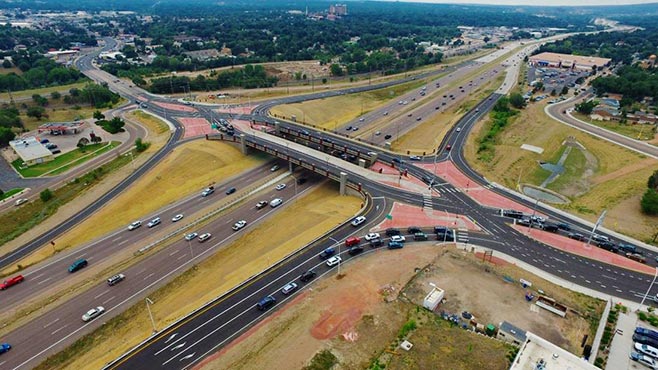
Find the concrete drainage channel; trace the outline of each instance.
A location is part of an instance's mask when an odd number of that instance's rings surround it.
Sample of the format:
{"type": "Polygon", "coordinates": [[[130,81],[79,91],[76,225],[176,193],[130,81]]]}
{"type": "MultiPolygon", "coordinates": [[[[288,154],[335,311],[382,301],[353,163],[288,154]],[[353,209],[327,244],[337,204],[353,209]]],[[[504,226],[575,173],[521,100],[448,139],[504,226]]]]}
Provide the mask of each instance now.
{"type": "Polygon", "coordinates": [[[141,248],[133,254],[137,256],[146,252],[155,246],[184,231],[216,215],[238,203],[241,202],[248,197],[274,185],[290,175],[289,173],[284,173],[253,189],[247,192],[245,192],[240,196],[228,203],[210,212],[188,224],[171,232],[159,239],[141,248]]]}

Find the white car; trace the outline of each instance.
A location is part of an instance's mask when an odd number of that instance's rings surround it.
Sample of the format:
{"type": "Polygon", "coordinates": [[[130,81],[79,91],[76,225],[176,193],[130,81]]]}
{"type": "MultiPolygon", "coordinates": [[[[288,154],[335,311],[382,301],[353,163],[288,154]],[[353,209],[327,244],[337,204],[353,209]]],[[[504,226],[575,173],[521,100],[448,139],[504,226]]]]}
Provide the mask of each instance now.
{"type": "Polygon", "coordinates": [[[366,241],[370,241],[375,239],[379,239],[380,238],[380,234],[378,233],[370,233],[366,235],[365,234],[364,238],[366,241]]]}
{"type": "Polygon", "coordinates": [[[194,239],[198,236],[198,233],[194,232],[193,232],[185,235],[185,240],[190,241],[194,239]]]}
{"type": "Polygon", "coordinates": [[[210,239],[211,235],[210,233],[204,233],[198,237],[198,239],[200,243],[205,242],[206,240],[210,239]]]}
{"type": "Polygon", "coordinates": [[[394,235],[390,237],[390,241],[398,242],[403,243],[406,241],[405,237],[401,235],[394,235]]]}
{"type": "Polygon", "coordinates": [[[135,221],[128,226],[128,230],[133,230],[139,228],[142,224],[142,222],[140,221],[135,221]]]}
{"type": "Polygon", "coordinates": [[[654,347],[644,344],[639,343],[635,343],[634,347],[636,351],[654,358],[658,358],[658,349],[654,347]]]}
{"type": "Polygon", "coordinates": [[[240,220],[233,225],[232,229],[235,231],[237,231],[245,227],[247,223],[245,220],[240,220]]]}
{"type": "Polygon", "coordinates": [[[366,221],[366,218],[363,216],[358,216],[351,222],[352,226],[356,226],[355,227],[360,225],[366,221]]]}
{"type": "Polygon", "coordinates": [[[280,191],[286,188],[286,184],[282,183],[280,184],[279,184],[274,188],[278,191],[280,191]]]}
{"type": "Polygon", "coordinates": [[[176,222],[181,220],[182,218],[183,220],[184,215],[182,214],[178,214],[176,215],[172,218],[172,222],[176,222]]]}
{"type": "Polygon", "coordinates": [[[88,311],[82,316],[82,320],[85,322],[91,321],[92,320],[104,313],[105,309],[101,306],[97,306],[99,307],[93,308],[88,311]]]}
{"type": "Polygon", "coordinates": [[[147,227],[151,228],[161,223],[161,221],[160,217],[157,217],[153,219],[147,224],[147,227]]]}
{"type": "Polygon", "coordinates": [[[340,263],[342,260],[340,256],[334,256],[330,258],[326,261],[327,266],[332,267],[340,263]]]}
{"type": "Polygon", "coordinates": [[[419,160],[423,159],[421,157],[416,155],[413,155],[409,157],[411,161],[412,160],[419,160]]]}
{"type": "Polygon", "coordinates": [[[461,131],[461,127],[457,127],[456,130],[456,132],[460,132],[461,131]]]}

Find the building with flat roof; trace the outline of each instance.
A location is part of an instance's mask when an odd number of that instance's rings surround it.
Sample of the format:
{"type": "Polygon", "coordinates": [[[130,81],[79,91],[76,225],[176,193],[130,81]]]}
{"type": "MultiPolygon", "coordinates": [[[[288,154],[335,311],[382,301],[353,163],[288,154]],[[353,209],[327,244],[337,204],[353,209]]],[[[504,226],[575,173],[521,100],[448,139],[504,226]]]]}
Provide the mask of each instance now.
{"type": "Polygon", "coordinates": [[[582,56],[545,52],[536,55],[530,56],[529,61],[532,65],[542,67],[566,68],[571,69],[591,70],[595,66],[599,68],[609,65],[612,59],[587,56],[582,56]]]}
{"type": "Polygon", "coordinates": [[[43,145],[34,137],[28,137],[11,141],[8,143],[25,164],[30,165],[51,161],[54,157],[53,153],[43,145]]]}
{"type": "Polygon", "coordinates": [[[565,350],[530,332],[526,332],[526,340],[521,346],[517,355],[509,370],[534,370],[538,369],[545,370],[562,370],[566,369],[573,370],[594,370],[599,369],[584,359],[577,356],[565,350]]]}
{"type": "Polygon", "coordinates": [[[525,342],[526,338],[526,331],[519,328],[506,321],[500,323],[497,335],[497,339],[500,339],[518,346],[525,342]]]}

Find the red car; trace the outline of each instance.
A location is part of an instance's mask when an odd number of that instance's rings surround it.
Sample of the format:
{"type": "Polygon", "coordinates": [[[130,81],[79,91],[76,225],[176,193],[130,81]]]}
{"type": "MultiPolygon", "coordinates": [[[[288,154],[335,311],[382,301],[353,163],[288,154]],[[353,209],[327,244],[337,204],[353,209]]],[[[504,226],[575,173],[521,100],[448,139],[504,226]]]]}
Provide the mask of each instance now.
{"type": "Polygon", "coordinates": [[[24,277],[22,275],[18,275],[16,276],[11,278],[7,280],[0,284],[0,290],[4,290],[23,281],[24,281],[24,277]]]}

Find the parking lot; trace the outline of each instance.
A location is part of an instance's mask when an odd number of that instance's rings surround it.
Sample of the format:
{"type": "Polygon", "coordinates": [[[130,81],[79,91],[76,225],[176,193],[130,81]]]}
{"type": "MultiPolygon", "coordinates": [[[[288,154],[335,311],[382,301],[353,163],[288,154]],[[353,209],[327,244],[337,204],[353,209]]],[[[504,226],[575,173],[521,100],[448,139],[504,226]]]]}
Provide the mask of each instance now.
{"type": "Polygon", "coordinates": [[[580,78],[585,78],[590,75],[591,71],[565,69],[563,68],[556,68],[544,67],[540,68],[533,66],[529,66],[527,74],[527,79],[529,86],[534,87],[539,82],[543,83],[545,93],[549,94],[554,90],[559,94],[565,86],[569,88],[578,87],[576,81],[580,78]]]}

